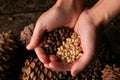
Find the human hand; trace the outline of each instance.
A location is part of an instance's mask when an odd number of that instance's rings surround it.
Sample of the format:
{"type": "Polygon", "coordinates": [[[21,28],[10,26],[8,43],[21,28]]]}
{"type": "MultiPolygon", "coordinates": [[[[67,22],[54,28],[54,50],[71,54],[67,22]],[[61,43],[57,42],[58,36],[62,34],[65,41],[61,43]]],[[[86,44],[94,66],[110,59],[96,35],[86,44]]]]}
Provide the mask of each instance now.
{"type": "Polygon", "coordinates": [[[72,63],[60,62],[56,60],[57,61],[52,60],[53,59],[51,55],[50,60],[52,61],[44,65],[47,67],[53,70],[60,71],[71,71],[71,73],[74,77],[75,76],[81,71],[88,65],[95,55],[96,52],[98,48],[99,47],[95,45],[98,45],[98,41],[99,42],[97,38],[100,37],[99,34],[99,29],[101,29],[97,26],[103,25],[109,22],[110,22],[110,20],[114,18],[120,11],[120,5],[119,0],[115,0],[118,2],[116,4],[114,0],[109,1],[107,0],[99,0],[96,5],[91,8],[91,9],[83,11],[80,16],[74,28],[75,32],[79,35],[80,35],[81,43],[82,48],[84,53],[83,54],[79,59],[72,63]],[[106,5],[108,4],[113,4],[111,5],[106,5]]]}
{"type": "Polygon", "coordinates": [[[96,44],[98,47],[98,42],[97,38],[100,37],[99,34],[99,29],[98,25],[99,25],[95,19],[93,17],[95,16],[91,17],[92,16],[89,10],[88,11],[86,10],[82,12],[75,26],[74,31],[80,36],[82,49],[83,49],[83,54],[79,59],[72,63],[63,62],[59,61],[55,60],[57,61],[52,61],[52,57],[54,56],[50,57],[51,61],[49,63],[45,64],[46,67],[53,70],[58,71],[71,71],[72,76],[75,76],[81,71],[90,63],[94,56],[97,50],[96,44]]]}
{"type": "Polygon", "coordinates": [[[57,0],[56,4],[51,8],[43,14],[41,15],[36,24],[32,37],[30,43],[27,47],[28,50],[35,49],[35,51],[37,55],[41,62],[42,61],[44,63],[48,63],[50,61],[49,57],[39,45],[41,39],[45,31],[50,31],[54,30],[54,29],[64,25],[65,26],[69,26],[69,28],[74,28],[75,25],[78,18],[80,14],[84,8],[84,0],[69,0],[71,1],[67,0],[57,0]]]}

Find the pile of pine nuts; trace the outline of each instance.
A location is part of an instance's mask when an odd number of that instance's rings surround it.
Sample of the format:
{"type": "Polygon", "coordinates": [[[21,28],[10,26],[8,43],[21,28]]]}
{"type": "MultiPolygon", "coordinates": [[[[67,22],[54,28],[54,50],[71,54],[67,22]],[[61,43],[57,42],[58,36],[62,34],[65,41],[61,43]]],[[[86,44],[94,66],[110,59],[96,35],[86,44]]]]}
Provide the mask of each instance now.
{"type": "Polygon", "coordinates": [[[57,56],[63,61],[65,61],[69,63],[74,61],[78,59],[83,53],[83,51],[81,45],[80,39],[77,34],[73,32],[73,33],[70,38],[66,38],[66,39],[67,40],[62,42],[62,47],[61,45],[58,49],[57,47],[58,52],[57,50],[57,56]]]}

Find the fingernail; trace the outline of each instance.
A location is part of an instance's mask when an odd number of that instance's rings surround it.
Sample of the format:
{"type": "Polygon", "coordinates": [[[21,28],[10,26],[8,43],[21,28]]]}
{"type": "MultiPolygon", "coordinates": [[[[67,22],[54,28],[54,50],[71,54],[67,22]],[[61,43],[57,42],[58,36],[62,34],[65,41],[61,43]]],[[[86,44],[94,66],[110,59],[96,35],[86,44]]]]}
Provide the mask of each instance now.
{"type": "Polygon", "coordinates": [[[49,68],[49,65],[48,64],[44,64],[45,67],[49,68]]]}
{"type": "Polygon", "coordinates": [[[71,73],[71,74],[74,78],[77,74],[77,70],[76,70],[72,72],[71,73]]]}
{"type": "Polygon", "coordinates": [[[31,48],[29,44],[26,46],[26,49],[31,50],[30,48],[31,48]]]}

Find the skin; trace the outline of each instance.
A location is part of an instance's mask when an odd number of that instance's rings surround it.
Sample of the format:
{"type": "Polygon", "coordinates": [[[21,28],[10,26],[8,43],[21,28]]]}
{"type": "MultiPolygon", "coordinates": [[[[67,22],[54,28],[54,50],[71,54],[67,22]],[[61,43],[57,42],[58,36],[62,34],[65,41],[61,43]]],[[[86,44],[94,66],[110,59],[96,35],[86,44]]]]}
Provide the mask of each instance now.
{"type": "Polygon", "coordinates": [[[120,0],[99,0],[91,9],[85,10],[84,7],[85,7],[84,4],[85,4],[84,0],[57,0],[56,4],[46,12],[41,15],[36,24],[34,32],[30,42],[27,47],[28,50],[30,50],[34,49],[38,57],[44,64],[44,66],[50,69],[57,71],[70,71],[72,76],[76,76],[79,72],[85,69],[85,68],[91,61],[96,54],[97,50],[100,37],[99,34],[101,34],[102,31],[100,31],[100,25],[104,25],[108,23],[112,19],[120,12],[120,0]],[[45,30],[50,31],[62,26],[62,25],[69,26],[69,28],[74,29],[75,32],[79,35],[80,35],[81,43],[82,48],[84,53],[78,60],[72,63],[60,62],[56,56],[52,55],[46,55],[44,51],[41,47],[38,46],[43,34],[45,30]]]}

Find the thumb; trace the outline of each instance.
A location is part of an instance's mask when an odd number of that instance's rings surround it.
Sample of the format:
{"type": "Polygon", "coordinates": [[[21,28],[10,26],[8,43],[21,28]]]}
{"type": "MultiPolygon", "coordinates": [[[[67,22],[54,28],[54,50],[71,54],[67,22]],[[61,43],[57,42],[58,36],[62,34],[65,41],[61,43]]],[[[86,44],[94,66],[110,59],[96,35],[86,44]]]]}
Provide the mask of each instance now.
{"type": "Polygon", "coordinates": [[[84,70],[86,66],[90,63],[93,58],[94,57],[97,50],[97,46],[96,48],[98,40],[96,40],[97,38],[96,39],[96,34],[97,34],[95,29],[93,28],[95,27],[88,26],[84,26],[86,27],[82,27],[79,29],[79,33],[81,36],[80,37],[81,41],[81,45],[83,50],[83,54],[73,65],[71,70],[71,74],[74,76],[76,76],[80,71],[84,70]]]}
{"type": "Polygon", "coordinates": [[[39,45],[41,39],[45,31],[45,27],[43,26],[38,22],[37,22],[32,36],[29,44],[28,44],[26,48],[29,50],[31,50],[35,48],[39,45]]]}
{"type": "Polygon", "coordinates": [[[79,72],[84,70],[85,68],[90,62],[93,56],[92,56],[88,54],[86,54],[84,53],[80,58],[80,59],[75,62],[71,69],[71,74],[72,76],[76,76],[79,72]]]}

